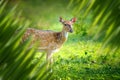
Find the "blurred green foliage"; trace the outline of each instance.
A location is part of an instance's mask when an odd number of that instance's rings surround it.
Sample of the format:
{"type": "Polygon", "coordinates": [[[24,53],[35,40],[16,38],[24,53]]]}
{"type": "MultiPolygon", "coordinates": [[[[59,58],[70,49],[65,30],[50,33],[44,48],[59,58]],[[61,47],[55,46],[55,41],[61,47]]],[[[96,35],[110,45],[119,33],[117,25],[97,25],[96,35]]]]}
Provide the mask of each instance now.
{"type": "MultiPolygon", "coordinates": [[[[70,19],[72,18],[71,10],[67,8],[69,1],[70,0],[56,0],[58,1],[54,0],[33,0],[35,1],[31,0],[16,0],[20,5],[18,6],[18,10],[22,10],[22,14],[21,17],[26,18],[31,21],[32,24],[29,26],[32,27],[40,29],[48,29],[52,30],[56,29],[58,32],[61,28],[61,24],[59,22],[59,18],[60,16],[64,18],[62,19],[70,19]],[[70,16],[71,18],[69,18],[70,16]],[[57,25],[57,29],[56,27],[57,25]]],[[[17,3],[14,3],[14,0],[11,2],[10,0],[11,5],[8,6],[11,6],[15,4],[17,3]]]]}
{"type": "Polygon", "coordinates": [[[102,80],[119,80],[120,78],[120,67],[119,69],[120,63],[120,50],[119,46],[120,42],[120,22],[119,18],[120,14],[119,15],[120,7],[120,1],[118,0],[62,0],[10,0],[8,1],[9,5],[8,4],[5,9],[4,7],[5,4],[1,5],[0,10],[0,50],[0,79],[7,80],[5,79],[13,80],[20,79],[20,80],[24,79],[24,80],[28,79],[37,80],[53,79],[70,80],[76,79],[85,80],[93,79],[102,80]],[[69,35],[69,37],[67,41],[63,46],[59,52],[53,56],[54,58],[55,63],[53,65],[53,73],[49,75],[49,71],[45,71],[45,63],[41,63],[46,61],[45,60],[44,58],[42,59],[41,53],[36,52],[34,49],[30,50],[27,50],[28,45],[30,41],[28,41],[20,47],[19,44],[20,38],[24,32],[24,30],[28,27],[27,23],[25,19],[29,20],[31,22],[29,26],[30,27],[41,29],[46,29],[58,31],[62,30],[62,26],[59,22],[59,17],[62,16],[63,18],[68,20],[72,18],[72,17],[76,17],[77,21],[74,25],[74,33],[69,35]],[[16,30],[22,28],[22,29],[19,33],[15,34],[16,30]],[[12,9],[13,5],[17,4],[18,3],[17,9],[13,8],[12,9]],[[101,45],[102,47],[102,52],[101,49],[101,45]],[[18,12],[21,11],[20,13],[18,12]]]}
{"type": "Polygon", "coordinates": [[[81,23],[78,23],[78,25],[77,26],[80,26],[78,27],[75,27],[80,30],[80,28],[79,27],[82,26],[82,27],[88,23],[88,26],[90,26],[85,28],[90,29],[88,32],[89,35],[95,35],[94,38],[96,39],[100,39],[102,38],[104,43],[103,44],[103,50],[106,46],[110,46],[111,47],[110,50],[119,50],[120,38],[120,17],[119,19],[120,13],[119,14],[120,8],[120,1],[118,0],[105,0],[107,1],[101,0],[76,0],[78,1],[71,0],[71,5],[75,6],[73,12],[74,10],[74,15],[80,18],[82,17],[80,16],[84,17],[81,19],[85,21],[85,23],[80,25],[79,25],[81,23]],[[90,19],[87,18],[90,17],[90,19]],[[89,21],[90,20],[92,21],[89,21]]]}
{"type": "Polygon", "coordinates": [[[28,50],[28,49],[30,42],[31,39],[27,41],[23,44],[20,44],[21,37],[27,27],[28,27],[29,23],[29,22],[25,20],[21,20],[20,17],[20,13],[15,11],[17,6],[13,7],[13,8],[8,10],[5,6],[9,4],[5,1],[1,3],[0,4],[0,37],[0,80],[27,80],[46,79],[50,79],[51,75],[52,74],[48,72],[51,70],[46,70],[46,65],[45,61],[44,63],[39,62],[42,58],[43,55],[40,57],[38,62],[34,64],[32,64],[33,59],[36,52],[34,48],[30,50],[28,50]],[[19,31],[18,30],[19,28],[23,28],[19,31]],[[47,75],[44,75],[45,74],[47,75]]]}

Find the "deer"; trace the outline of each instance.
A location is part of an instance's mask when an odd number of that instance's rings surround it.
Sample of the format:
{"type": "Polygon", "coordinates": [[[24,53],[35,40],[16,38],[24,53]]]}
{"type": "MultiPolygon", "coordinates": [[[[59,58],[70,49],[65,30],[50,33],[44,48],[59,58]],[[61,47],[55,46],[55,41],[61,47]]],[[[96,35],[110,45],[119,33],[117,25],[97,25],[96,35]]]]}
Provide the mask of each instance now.
{"type": "Polygon", "coordinates": [[[40,30],[32,28],[27,28],[25,32],[22,37],[22,42],[23,42],[28,39],[28,38],[31,34],[33,37],[31,44],[32,45],[36,42],[38,42],[38,48],[36,48],[40,51],[42,51],[46,52],[46,61],[48,61],[48,66],[52,64],[53,63],[53,59],[52,57],[53,53],[54,53],[60,50],[61,47],[67,39],[68,37],[68,33],[72,33],[73,31],[73,26],[72,26],[75,21],[76,23],[76,18],[72,18],[71,20],[65,20],[61,17],[60,16],[59,20],[63,25],[63,27],[61,31],[59,32],[57,32],[49,30],[40,30]]]}

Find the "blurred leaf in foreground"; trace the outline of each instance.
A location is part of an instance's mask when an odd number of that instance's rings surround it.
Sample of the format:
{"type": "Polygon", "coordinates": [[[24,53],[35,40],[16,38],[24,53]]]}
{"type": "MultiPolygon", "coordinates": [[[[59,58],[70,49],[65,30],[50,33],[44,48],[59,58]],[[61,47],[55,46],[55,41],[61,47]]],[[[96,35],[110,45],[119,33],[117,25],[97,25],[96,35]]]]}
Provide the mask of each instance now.
{"type": "Polygon", "coordinates": [[[30,42],[31,39],[30,39],[23,44],[21,46],[20,43],[21,37],[25,30],[29,25],[29,22],[24,20],[21,20],[20,17],[20,13],[18,12],[16,12],[16,6],[11,9],[10,10],[6,8],[7,2],[3,1],[5,2],[0,3],[0,80],[33,80],[39,79],[38,80],[42,79],[46,79],[47,78],[49,80],[51,76],[50,77],[51,73],[49,73],[49,70],[46,70],[46,63],[40,63],[40,61],[43,55],[41,57],[37,63],[33,64],[32,65],[32,61],[36,52],[34,48],[30,50],[28,50],[28,49],[30,42]],[[22,29],[16,33],[16,32],[20,27],[22,29]]]}

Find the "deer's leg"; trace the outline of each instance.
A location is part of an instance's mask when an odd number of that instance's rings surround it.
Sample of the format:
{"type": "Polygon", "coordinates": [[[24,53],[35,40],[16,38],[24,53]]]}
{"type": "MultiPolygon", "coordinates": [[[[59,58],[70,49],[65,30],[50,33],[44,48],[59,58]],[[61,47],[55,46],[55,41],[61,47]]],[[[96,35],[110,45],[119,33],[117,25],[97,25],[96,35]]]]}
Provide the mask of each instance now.
{"type": "Polygon", "coordinates": [[[48,67],[46,68],[51,67],[53,60],[52,56],[52,52],[50,51],[48,51],[46,57],[46,61],[48,62],[47,66],[48,67]]]}

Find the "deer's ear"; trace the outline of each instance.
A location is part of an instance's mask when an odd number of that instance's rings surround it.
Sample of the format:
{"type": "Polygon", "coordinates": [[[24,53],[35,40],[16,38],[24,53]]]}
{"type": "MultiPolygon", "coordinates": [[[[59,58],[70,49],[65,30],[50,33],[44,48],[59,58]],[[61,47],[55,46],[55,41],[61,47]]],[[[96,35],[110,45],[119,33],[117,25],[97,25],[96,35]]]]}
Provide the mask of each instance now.
{"type": "Polygon", "coordinates": [[[72,22],[76,22],[77,19],[76,18],[72,18],[71,20],[72,22]]]}
{"type": "Polygon", "coordinates": [[[62,22],[63,22],[65,21],[61,18],[63,17],[59,17],[59,21],[62,22]]]}

